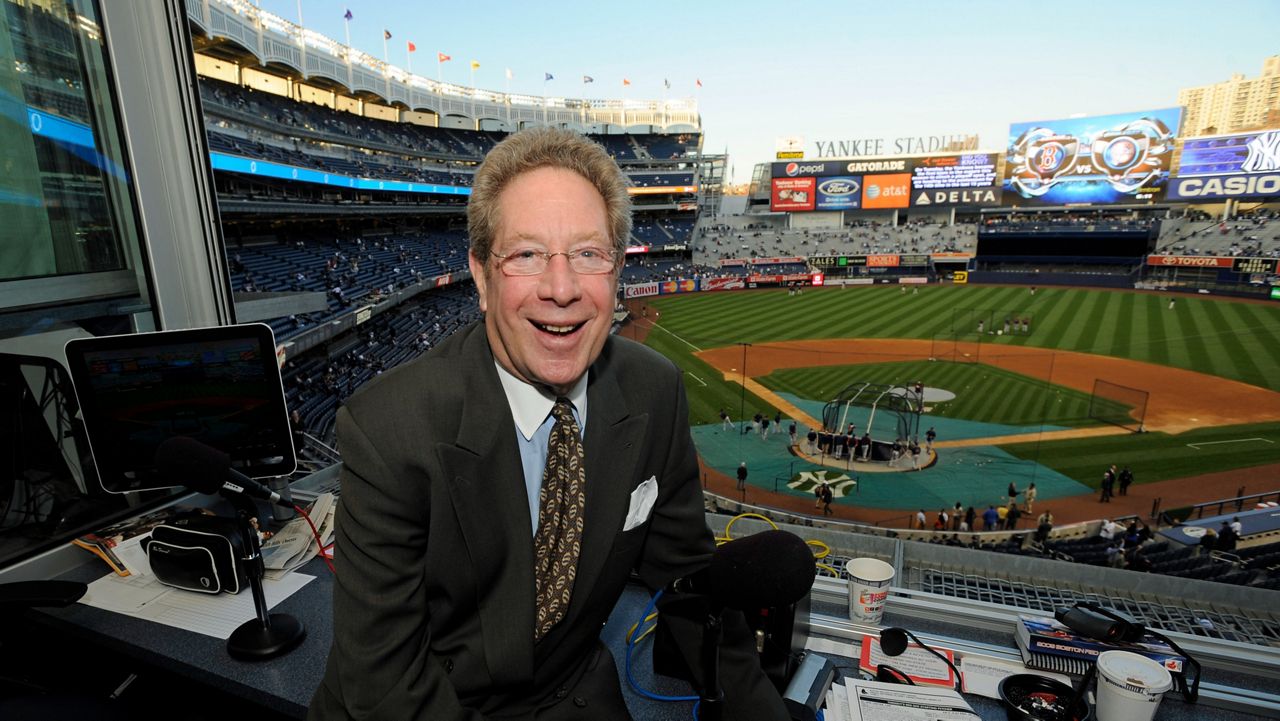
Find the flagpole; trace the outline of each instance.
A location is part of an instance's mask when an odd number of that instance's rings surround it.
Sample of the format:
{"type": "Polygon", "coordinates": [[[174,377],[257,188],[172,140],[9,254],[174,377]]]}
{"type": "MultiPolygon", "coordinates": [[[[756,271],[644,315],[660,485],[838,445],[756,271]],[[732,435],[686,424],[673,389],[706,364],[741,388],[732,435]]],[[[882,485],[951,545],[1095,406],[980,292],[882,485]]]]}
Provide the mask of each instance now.
{"type": "Polygon", "coordinates": [[[548,75],[544,70],[544,88],[542,97],[544,126],[548,125],[548,109],[547,111],[548,100],[546,88],[548,83],[547,76],[548,75]]]}
{"type": "Polygon", "coordinates": [[[412,75],[412,58],[413,52],[408,49],[408,43],[406,44],[407,66],[407,70],[410,75],[412,75]]]}
{"type": "Polygon", "coordinates": [[[473,122],[477,131],[481,130],[476,115],[476,88],[474,78],[476,63],[472,60],[470,67],[471,104],[471,110],[473,122]]]}
{"type": "Polygon", "coordinates": [[[505,68],[505,99],[507,110],[508,129],[511,130],[512,120],[512,104],[510,96],[510,84],[512,77],[512,73],[510,68],[505,68]]]}
{"type": "Polygon", "coordinates": [[[387,40],[387,34],[385,30],[384,31],[383,47],[384,51],[383,56],[384,65],[389,65],[388,49],[387,40]]]}
{"type": "Polygon", "coordinates": [[[586,81],[587,76],[584,75],[583,80],[583,91],[582,96],[579,100],[580,110],[580,124],[582,127],[582,132],[586,133],[585,120],[585,114],[586,100],[585,100],[587,80],[586,81]]]}

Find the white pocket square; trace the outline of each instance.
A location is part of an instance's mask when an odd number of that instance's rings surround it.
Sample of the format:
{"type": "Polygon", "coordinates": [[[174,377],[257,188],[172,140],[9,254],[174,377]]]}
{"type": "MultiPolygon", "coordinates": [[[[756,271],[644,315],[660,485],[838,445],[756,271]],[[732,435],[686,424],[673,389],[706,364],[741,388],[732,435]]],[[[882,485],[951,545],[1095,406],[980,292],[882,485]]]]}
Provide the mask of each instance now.
{"type": "Polygon", "coordinates": [[[630,496],[629,507],[623,530],[625,532],[633,529],[644,523],[648,519],[658,494],[658,487],[656,476],[652,476],[634,489],[630,496]]]}

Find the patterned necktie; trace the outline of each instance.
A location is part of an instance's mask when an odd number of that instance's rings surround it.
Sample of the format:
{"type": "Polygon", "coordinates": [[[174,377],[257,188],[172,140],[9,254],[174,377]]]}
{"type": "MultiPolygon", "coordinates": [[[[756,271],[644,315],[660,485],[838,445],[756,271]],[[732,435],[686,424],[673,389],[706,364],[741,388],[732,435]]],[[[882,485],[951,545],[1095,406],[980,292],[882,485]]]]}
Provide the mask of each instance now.
{"type": "Polygon", "coordinates": [[[534,538],[535,554],[535,583],[536,601],[535,642],[540,641],[565,615],[571,598],[580,550],[585,502],[585,482],[584,449],[569,399],[559,397],[551,412],[555,420],[549,439],[547,459],[540,492],[539,525],[534,538]]]}

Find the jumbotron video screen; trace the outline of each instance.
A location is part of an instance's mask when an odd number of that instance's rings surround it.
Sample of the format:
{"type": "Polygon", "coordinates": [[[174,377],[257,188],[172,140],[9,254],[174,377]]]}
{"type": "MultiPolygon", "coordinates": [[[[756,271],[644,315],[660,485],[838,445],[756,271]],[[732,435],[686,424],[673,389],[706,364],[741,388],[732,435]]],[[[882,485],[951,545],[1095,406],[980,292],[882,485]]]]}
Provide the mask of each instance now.
{"type": "Polygon", "coordinates": [[[1176,107],[1148,111],[1011,124],[1003,189],[1006,204],[1059,205],[1149,202],[1161,199],[1168,185],[1175,142],[1180,128],[1182,108],[1176,107]]]}

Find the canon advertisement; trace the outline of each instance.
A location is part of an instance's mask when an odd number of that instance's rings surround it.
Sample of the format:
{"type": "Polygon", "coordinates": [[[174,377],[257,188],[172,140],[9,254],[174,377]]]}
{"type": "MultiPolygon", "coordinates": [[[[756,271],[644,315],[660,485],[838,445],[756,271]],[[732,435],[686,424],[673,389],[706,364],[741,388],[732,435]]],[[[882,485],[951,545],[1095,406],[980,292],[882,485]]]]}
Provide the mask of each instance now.
{"type": "Polygon", "coordinates": [[[1280,196],[1280,129],[1248,133],[1184,139],[1178,175],[1171,181],[1168,199],[1190,201],[1248,197],[1280,196]]]}
{"type": "MultiPolygon", "coordinates": [[[[1004,191],[1019,196],[1025,204],[1044,205],[1094,204],[1149,202],[1162,198],[1168,182],[1175,139],[1180,127],[1182,108],[1176,107],[1141,112],[1013,124],[1010,128],[1004,191]]],[[[1011,196],[1006,202],[1017,202],[1011,196]]]]}

